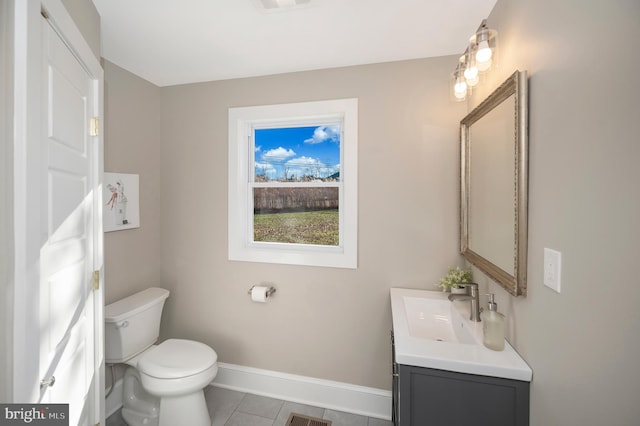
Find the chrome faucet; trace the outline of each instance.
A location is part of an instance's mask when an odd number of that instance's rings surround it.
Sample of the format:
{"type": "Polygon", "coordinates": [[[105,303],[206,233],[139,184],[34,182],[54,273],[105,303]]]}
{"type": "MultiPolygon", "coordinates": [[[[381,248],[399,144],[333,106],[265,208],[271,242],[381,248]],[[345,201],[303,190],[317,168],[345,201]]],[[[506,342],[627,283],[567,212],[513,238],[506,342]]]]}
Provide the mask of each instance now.
{"type": "Polygon", "coordinates": [[[456,285],[467,288],[467,294],[450,294],[448,297],[450,301],[461,300],[468,300],[471,302],[470,311],[470,320],[476,322],[481,322],[480,316],[481,308],[480,310],[479,298],[478,283],[459,283],[456,285]]]}

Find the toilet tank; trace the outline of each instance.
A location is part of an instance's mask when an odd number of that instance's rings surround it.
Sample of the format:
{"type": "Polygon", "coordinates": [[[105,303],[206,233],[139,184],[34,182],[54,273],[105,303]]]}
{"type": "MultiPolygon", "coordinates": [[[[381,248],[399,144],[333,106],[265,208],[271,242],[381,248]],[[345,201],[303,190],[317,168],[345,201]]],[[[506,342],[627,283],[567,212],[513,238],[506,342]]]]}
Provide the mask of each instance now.
{"type": "Polygon", "coordinates": [[[120,363],[128,360],[151,346],[158,338],[162,311],[166,299],[169,295],[169,291],[161,288],[152,287],[105,306],[105,363],[120,363]]]}

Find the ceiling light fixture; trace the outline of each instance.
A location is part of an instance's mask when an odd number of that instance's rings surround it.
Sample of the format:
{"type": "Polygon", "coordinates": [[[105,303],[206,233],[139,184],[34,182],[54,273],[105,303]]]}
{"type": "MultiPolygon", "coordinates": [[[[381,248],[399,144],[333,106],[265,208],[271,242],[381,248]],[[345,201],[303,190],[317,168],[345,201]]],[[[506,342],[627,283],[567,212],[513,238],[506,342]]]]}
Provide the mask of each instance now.
{"type": "Polygon", "coordinates": [[[452,93],[455,101],[464,101],[471,92],[471,88],[477,85],[480,80],[480,74],[488,71],[497,64],[497,31],[487,27],[486,18],[478,28],[475,34],[470,37],[469,44],[464,53],[460,58],[451,79],[452,93]],[[462,80],[465,84],[462,91],[462,80]]]}

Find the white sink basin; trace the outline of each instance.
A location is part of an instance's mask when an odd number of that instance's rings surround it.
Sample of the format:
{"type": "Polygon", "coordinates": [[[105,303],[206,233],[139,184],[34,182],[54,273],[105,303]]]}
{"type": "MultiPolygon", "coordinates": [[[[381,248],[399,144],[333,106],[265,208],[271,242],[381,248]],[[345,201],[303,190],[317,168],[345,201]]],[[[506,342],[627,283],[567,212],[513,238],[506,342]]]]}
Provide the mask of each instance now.
{"type": "Polygon", "coordinates": [[[458,311],[454,308],[454,304],[447,299],[431,297],[403,297],[404,307],[409,333],[413,337],[446,342],[453,342],[465,344],[477,344],[472,331],[467,325],[458,311]]]}
{"type": "Polygon", "coordinates": [[[395,288],[391,288],[391,299],[396,362],[401,364],[496,377],[527,381],[531,381],[532,370],[507,341],[504,351],[493,351],[483,346],[482,339],[482,323],[469,321],[470,302],[466,301],[449,302],[447,292],[395,288]]]}

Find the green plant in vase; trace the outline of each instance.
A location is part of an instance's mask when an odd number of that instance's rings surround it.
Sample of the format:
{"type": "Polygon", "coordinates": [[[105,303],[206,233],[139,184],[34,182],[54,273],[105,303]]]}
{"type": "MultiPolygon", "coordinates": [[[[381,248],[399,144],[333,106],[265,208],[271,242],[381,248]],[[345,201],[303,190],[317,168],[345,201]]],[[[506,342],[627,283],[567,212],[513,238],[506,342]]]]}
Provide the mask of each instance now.
{"type": "Polygon", "coordinates": [[[442,288],[442,291],[451,291],[451,289],[460,289],[465,288],[457,285],[460,283],[467,283],[472,282],[473,278],[471,269],[462,269],[459,267],[455,268],[449,268],[448,273],[445,277],[443,277],[438,285],[442,288]]]}

